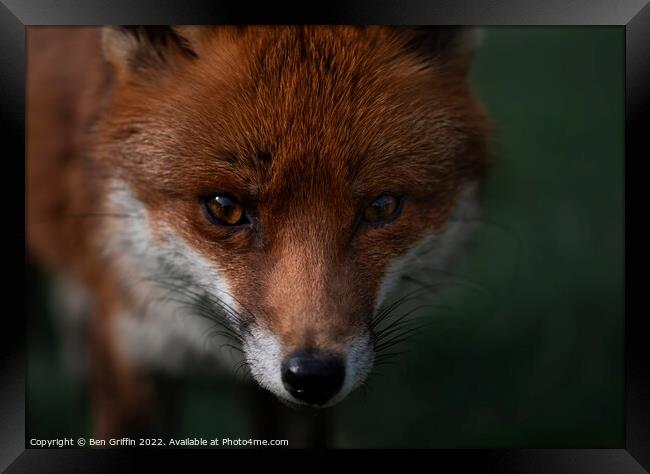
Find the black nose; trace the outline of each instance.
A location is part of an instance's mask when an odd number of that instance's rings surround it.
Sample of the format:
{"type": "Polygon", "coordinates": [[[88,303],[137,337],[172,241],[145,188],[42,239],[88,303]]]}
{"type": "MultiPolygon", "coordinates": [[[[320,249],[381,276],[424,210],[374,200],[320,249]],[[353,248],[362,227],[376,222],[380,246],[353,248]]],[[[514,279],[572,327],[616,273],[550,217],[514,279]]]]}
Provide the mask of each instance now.
{"type": "Polygon", "coordinates": [[[336,356],[312,351],[308,352],[303,351],[293,354],[285,360],[282,366],[282,379],[285,387],[293,397],[310,404],[321,405],[331,399],[341,388],[345,375],[345,369],[342,359],[336,356]]]}

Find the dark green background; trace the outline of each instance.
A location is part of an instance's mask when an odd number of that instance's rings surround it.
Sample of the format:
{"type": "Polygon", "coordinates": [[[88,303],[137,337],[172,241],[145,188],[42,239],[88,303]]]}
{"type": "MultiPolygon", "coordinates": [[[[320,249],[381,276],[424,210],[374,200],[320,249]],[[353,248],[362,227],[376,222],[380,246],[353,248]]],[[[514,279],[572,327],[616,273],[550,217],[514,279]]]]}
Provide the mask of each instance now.
{"type": "MultiPolygon", "coordinates": [[[[472,71],[472,80],[493,117],[496,164],[488,183],[484,221],[469,252],[456,269],[461,283],[441,294],[442,305],[423,317],[436,321],[394,361],[398,364],[381,368],[368,385],[331,410],[336,420],[335,443],[341,447],[610,447],[624,445],[624,298],[623,294],[624,124],[624,29],[619,27],[487,28],[472,71]]],[[[82,436],[90,433],[88,405],[80,382],[62,371],[54,329],[43,308],[32,312],[28,372],[28,437],[82,436]]],[[[251,437],[249,418],[236,386],[228,378],[195,381],[183,394],[182,436],[251,437]]],[[[44,300],[48,287],[42,283],[35,287],[33,298],[44,300]]]]}

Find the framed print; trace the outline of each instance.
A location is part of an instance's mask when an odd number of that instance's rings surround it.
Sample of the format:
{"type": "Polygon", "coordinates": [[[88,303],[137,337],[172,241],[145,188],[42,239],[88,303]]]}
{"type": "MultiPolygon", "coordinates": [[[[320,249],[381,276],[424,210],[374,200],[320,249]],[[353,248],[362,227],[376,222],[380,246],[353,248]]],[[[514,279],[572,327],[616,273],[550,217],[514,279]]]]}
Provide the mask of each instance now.
{"type": "Polygon", "coordinates": [[[435,2],[330,4],[308,12],[196,2],[87,3],[3,0],[0,86],[8,141],[6,203],[13,203],[24,181],[25,213],[7,205],[9,218],[24,226],[26,310],[7,311],[0,465],[9,472],[137,468],[153,457],[165,464],[214,453],[239,459],[262,447],[268,454],[305,456],[315,448],[343,457],[361,449],[382,460],[400,454],[433,457],[433,462],[505,472],[642,472],[650,466],[646,326],[642,312],[630,311],[626,260],[628,163],[647,154],[641,122],[647,113],[650,9],[643,0],[614,5],[597,2],[552,2],[533,8],[519,2],[494,2],[479,8],[471,2],[435,2]]]}

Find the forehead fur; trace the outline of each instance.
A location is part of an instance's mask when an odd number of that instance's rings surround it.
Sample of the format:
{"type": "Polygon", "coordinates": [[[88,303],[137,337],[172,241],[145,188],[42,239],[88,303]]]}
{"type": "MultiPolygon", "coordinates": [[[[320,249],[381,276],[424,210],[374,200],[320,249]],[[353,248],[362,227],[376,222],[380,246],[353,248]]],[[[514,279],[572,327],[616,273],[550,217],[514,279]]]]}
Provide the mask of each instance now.
{"type": "Polygon", "coordinates": [[[411,186],[434,186],[480,175],[485,157],[486,119],[468,87],[465,61],[426,57],[409,48],[409,38],[401,30],[381,27],[253,27],[249,28],[194,28],[192,42],[197,57],[188,58],[145,78],[133,76],[117,84],[104,135],[109,143],[120,145],[118,156],[128,157],[126,168],[138,167],[138,172],[153,175],[149,183],[180,194],[215,187],[208,177],[231,174],[239,186],[259,190],[261,184],[278,179],[289,189],[292,176],[300,181],[315,172],[322,178],[343,180],[361,193],[399,175],[411,186]]]}

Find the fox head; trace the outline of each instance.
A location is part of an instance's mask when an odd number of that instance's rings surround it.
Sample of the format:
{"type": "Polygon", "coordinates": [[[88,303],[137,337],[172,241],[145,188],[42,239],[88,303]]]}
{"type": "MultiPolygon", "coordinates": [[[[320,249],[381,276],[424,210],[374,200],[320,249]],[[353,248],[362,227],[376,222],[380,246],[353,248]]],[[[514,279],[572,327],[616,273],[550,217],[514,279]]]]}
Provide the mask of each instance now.
{"type": "Polygon", "coordinates": [[[140,268],[162,287],[173,288],[195,299],[203,310],[220,315],[230,334],[239,340],[252,375],[264,387],[289,404],[329,407],[362,383],[372,368],[375,351],[374,322],[387,293],[403,274],[419,264],[419,249],[447,252],[442,244],[454,212],[484,175],[488,158],[488,119],[467,81],[472,42],[465,29],[445,28],[353,27],[177,27],[173,28],[106,28],[103,33],[104,55],[112,67],[111,91],[95,129],[97,140],[94,155],[108,175],[104,208],[134,216],[106,226],[107,235],[120,236],[112,252],[121,256],[130,268],[140,268]]]}

